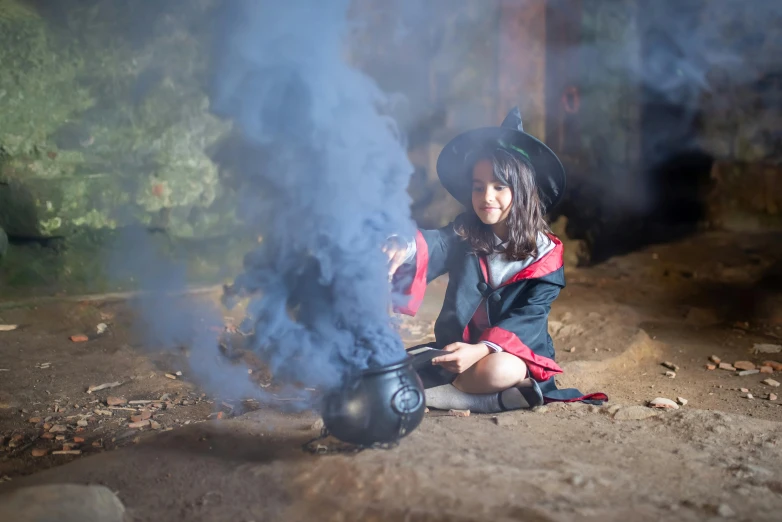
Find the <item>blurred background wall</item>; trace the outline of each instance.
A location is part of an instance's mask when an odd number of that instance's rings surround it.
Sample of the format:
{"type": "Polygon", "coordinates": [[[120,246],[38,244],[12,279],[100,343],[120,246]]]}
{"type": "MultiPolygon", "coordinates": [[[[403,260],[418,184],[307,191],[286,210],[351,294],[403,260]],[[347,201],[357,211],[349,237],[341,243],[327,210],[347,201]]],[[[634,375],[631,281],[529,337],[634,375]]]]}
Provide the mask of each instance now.
{"type": "MultiPolygon", "coordinates": [[[[520,106],[527,131],[541,138],[562,158],[569,175],[566,201],[551,217],[556,232],[568,240],[569,263],[594,263],[652,242],[666,241],[704,230],[725,229],[743,233],[781,229],[782,182],[779,163],[782,146],[782,69],[781,2],[710,0],[355,0],[346,56],[392,94],[392,113],[405,135],[415,171],[409,187],[412,217],[423,227],[440,227],[461,211],[459,206],[439,185],[435,170],[436,157],[448,139],[467,128],[499,124],[508,108],[520,106]]],[[[258,232],[244,228],[235,198],[241,187],[239,158],[242,154],[231,125],[211,112],[209,94],[221,0],[165,0],[142,2],[126,0],[0,0],[0,287],[5,293],[28,287],[41,292],[103,290],[123,285],[102,275],[106,257],[126,229],[144,230],[169,255],[185,257],[193,280],[229,278],[258,232]]]]}

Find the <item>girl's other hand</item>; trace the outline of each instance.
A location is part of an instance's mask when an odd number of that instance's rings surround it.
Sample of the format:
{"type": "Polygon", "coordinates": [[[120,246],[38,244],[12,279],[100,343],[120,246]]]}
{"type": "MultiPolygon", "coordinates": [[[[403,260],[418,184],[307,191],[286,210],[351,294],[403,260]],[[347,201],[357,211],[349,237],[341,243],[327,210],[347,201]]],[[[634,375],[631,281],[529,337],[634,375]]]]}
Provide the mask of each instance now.
{"type": "Polygon", "coordinates": [[[402,264],[404,264],[407,251],[407,245],[402,244],[397,237],[391,237],[383,247],[382,251],[387,255],[389,263],[388,277],[390,281],[396,272],[402,264]]]}
{"type": "Polygon", "coordinates": [[[449,345],[442,349],[452,353],[433,358],[431,363],[441,366],[445,369],[454,373],[462,373],[492,352],[484,343],[472,344],[457,342],[449,345]]]}

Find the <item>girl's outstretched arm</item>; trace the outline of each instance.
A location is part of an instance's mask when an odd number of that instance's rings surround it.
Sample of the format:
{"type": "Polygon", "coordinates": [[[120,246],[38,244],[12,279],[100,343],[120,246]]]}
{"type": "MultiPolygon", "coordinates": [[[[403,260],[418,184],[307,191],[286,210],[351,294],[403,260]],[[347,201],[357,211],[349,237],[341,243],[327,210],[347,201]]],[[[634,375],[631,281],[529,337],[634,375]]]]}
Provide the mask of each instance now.
{"type": "Polygon", "coordinates": [[[456,232],[457,220],[442,228],[433,230],[418,230],[415,237],[409,240],[406,246],[388,251],[391,262],[391,274],[395,296],[394,303],[396,311],[409,315],[415,315],[424,297],[426,285],[433,280],[449,271],[450,256],[454,246],[460,239],[456,232]],[[396,264],[399,268],[394,270],[396,264]]]}

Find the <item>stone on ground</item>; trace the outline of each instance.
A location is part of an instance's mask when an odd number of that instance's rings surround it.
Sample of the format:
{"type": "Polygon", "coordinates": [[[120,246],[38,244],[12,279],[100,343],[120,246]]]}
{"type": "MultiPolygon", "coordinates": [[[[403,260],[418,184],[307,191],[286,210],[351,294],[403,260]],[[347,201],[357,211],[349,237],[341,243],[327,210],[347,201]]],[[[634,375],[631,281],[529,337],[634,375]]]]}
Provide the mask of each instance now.
{"type": "Polygon", "coordinates": [[[621,408],[616,411],[613,418],[617,420],[642,420],[656,416],[659,414],[654,410],[644,406],[634,405],[621,408]]]}
{"type": "Polygon", "coordinates": [[[53,484],[19,489],[10,493],[0,496],[0,520],[19,522],[124,522],[125,508],[118,498],[105,486],[87,486],[72,484],[53,484]]]}

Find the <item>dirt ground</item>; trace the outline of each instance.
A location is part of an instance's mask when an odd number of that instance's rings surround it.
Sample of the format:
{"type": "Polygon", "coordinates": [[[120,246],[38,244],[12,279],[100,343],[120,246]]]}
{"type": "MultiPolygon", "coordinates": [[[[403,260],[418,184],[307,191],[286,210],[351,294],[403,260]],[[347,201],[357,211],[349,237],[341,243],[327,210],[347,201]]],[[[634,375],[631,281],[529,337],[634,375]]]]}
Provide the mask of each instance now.
{"type": "MultiPolygon", "coordinates": [[[[0,305],[0,324],[18,324],[18,329],[0,332],[0,493],[27,485],[66,482],[105,484],[118,494],[133,521],[437,521],[525,520],[532,521],[782,520],[782,403],[774,394],[782,395],[781,371],[740,375],[738,371],[706,368],[712,355],[729,364],[745,360],[760,368],[765,361],[782,362],[782,245],[781,237],[706,234],[674,244],[652,247],[591,268],[568,270],[568,286],[553,307],[550,326],[565,373],[560,384],[588,392],[605,391],[611,399],[604,407],[552,404],[536,410],[460,418],[432,410],[419,428],[394,449],[317,456],[302,451],[302,444],[318,434],[317,417],[310,412],[284,413],[279,408],[295,406],[295,397],[276,387],[250,358],[236,359],[250,366],[259,389],[266,390],[270,405],[207,393],[190,378],[187,350],[164,350],[149,346],[139,337],[132,307],[124,301],[64,301],[0,305]],[[661,397],[687,403],[674,411],[648,408],[648,401],[661,397]],[[117,382],[117,387],[86,393],[89,386],[117,382]],[[108,397],[145,402],[108,406],[108,397]],[[88,342],[73,343],[70,335],[88,334],[88,342]],[[103,322],[107,328],[100,336],[95,328],[103,322]],[[131,415],[143,426],[130,428],[131,415]],[[81,454],[52,454],[64,450],[81,454]]],[[[402,328],[408,346],[427,340],[446,285],[439,282],[430,286],[422,312],[402,328]]],[[[188,299],[217,300],[218,293],[206,293],[188,299]]]]}

